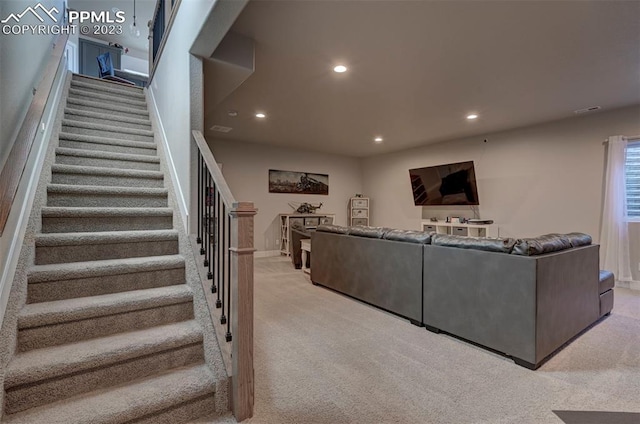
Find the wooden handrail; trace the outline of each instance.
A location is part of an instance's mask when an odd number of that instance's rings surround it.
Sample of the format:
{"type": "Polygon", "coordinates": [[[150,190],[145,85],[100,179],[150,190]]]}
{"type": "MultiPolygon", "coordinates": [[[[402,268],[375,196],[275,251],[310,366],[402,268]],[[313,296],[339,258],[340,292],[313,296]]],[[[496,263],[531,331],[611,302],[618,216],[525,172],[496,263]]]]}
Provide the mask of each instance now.
{"type": "Polygon", "coordinates": [[[25,169],[28,158],[39,129],[46,105],[48,101],[58,68],[63,57],[68,37],[68,34],[60,34],[54,43],[52,53],[45,66],[44,74],[38,86],[8,157],[0,173],[0,237],[3,234],[15,197],[20,181],[25,169]]]}
{"type": "Polygon", "coordinates": [[[224,202],[228,208],[232,209],[236,201],[223,176],[222,172],[217,164],[203,135],[200,131],[194,130],[192,131],[193,137],[214,180],[218,185],[218,189],[224,202]]]}

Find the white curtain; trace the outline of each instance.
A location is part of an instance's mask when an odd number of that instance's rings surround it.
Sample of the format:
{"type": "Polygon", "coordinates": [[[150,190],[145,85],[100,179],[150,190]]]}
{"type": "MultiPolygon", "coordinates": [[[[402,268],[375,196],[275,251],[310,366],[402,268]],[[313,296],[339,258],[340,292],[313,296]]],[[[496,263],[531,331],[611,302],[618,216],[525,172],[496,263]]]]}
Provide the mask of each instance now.
{"type": "Polygon", "coordinates": [[[603,209],[602,225],[600,237],[600,268],[614,272],[617,281],[632,281],[629,250],[629,234],[627,220],[625,161],[627,141],[623,136],[611,136],[608,142],[607,164],[605,172],[604,202],[603,209]]]}

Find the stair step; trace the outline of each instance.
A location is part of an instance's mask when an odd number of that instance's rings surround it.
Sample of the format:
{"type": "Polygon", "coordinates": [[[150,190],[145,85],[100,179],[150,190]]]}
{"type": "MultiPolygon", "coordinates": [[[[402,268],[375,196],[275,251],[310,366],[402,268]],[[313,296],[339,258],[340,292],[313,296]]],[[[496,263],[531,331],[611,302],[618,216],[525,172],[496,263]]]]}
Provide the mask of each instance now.
{"type": "Polygon", "coordinates": [[[133,94],[144,93],[143,88],[138,86],[102,79],[85,75],[75,74],[72,77],[72,82],[80,82],[101,88],[122,90],[133,94]]]}
{"type": "Polygon", "coordinates": [[[129,187],[113,186],[106,187],[98,186],[55,184],[49,184],[47,188],[47,206],[70,207],[168,207],[168,191],[163,188],[129,187]]]}
{"type": "Polygon", "coordinates": [[[128,128],[132,128],[150,130],[152,129],[152,125],[149,119],[142,119],[125,116],[95,112],[66,107],[65,110],[65,118],[72,119],[78,121],[101,123],[105,123],[111,125],[115,125],[128,128]]]}
{"type": "Polygon", "coordinates": [[[5,416],[6,424],[31,423],[115,424],[127,422],[165,424],[175,424],[184,423],[215,412],[215,382],[212,374],[206,365],[195,365],[177,369],[160,375],[138,380],[129,384],[104,390],[100,390],[16,414],[5,416]]]}
{"type": "Polygon", "coordinates": [[[70,87],[76,89],[99,92],[105,94],[110,94],[118,96],[122,96],[130,98],[136,100],[145,101],[145,95],[142,90],[127,90],[120,87],[122,86],[116,86],[104,84],[93,84],[85,81],[72,79],[70,87]]]}
{"type": "Polygon", "coordinates": [[[191,289],[185,284],[95,296],[29,304],[23,307],[18,316],[18,351],[23,352],[36,349],[67,344],[100,337],[193,319],[193,299],[191,289]]]}
{"type": "Polygon", "coordinates": [[[70,233],[91,231],[95,232],[114,231],[160,230],[173,228],[173,210],[169,208],[130,208],[78,207],[42,207],[42,233],[70,233]]]}
{"type": "Polygon", "coordinates": [[[145,130],[126,128],[118,126],[114,126],[105,124],[93,123],[63,119],[62,122],[62,131],[68,133],[109,138],[113,138],[121,140],[136,141],[152,143],[154,142],[153,132],[149,130],[145,130]]]}
{"type": "Polygon", "coordinates": [[[116,293],[137,290],[183,284],[185,280],[185,259],[179,255],[164,255],[153,257],[129,258],[98,261],[63,263],[59,264],[37,265],[30,268],[28,272],[28,278],[27,303],[35,303],[116,293]]]}
{"type": "Polygon", "coordinates": [[[156,156],[142,155],[137,155],[125,153],[94,151],[79,149],[60,147],[56,149],[56,163],[61,164],[101,167],[128,169],[151,170],[160,170],[160,158],[156,156]]]}
{"type": "Polygon", "coordinates": [[[6,393],[5,400],[7,413],[14,413],[101,388],[110,387],[171,369],[204,362],[203,337],[201,328],[196,321],[190,320],[177,323],[109,336],[92,340],[35,350],[19,354],[14,358],[7,368],[4,382],[6,393]]]}
{"type": "Polygon", "coordinates": [[[93,136],[64,132],[59,132],[59,147],[73,148],[78,149],[115,152],[118,153],[148,155],[153,156],[157,155],[156,144],[152,142],[133,141],[107,137],[99,136],[93,136]]]}
{"type": "Polygon", "coordinates": [[[141,231],[90,232],[70,233],[37,234],[35,238],[35,265],[62,263],[150,256],[171,255],[177,254],[179,249],[178,242],[178,232],[174,230],[147,230],[141,231]]]}
{"type": "Polygon", "coordinates": [[[85,98],[69,97],[67,99],[67,107],[71,107],[77,109],[100,113],[105,113],[114,114],[122,116],[128,116],[135,117],[139,119],[149,119],[149,112],[145,109],[122,106],[117,104],[96,102],[85,98]]]}
{"type": "Polygon", "coordinates": [[[146,102],[134,100],[119,96],[114,96],[106,94],[101,94],[95,91],[89,91],[74,89],[70,89],[68,98],[82,99],[107,105],[118,106],[123,106],[128,108],[146,111],[147,107],[146,102]]]}
{"type": "Polygon", "coordinates": [[[74,165],[70,165],[52,164],[52,178],[51,183],[56,184],[97,186],[126,187],[136,187],[159,188],[164,187],[164,177],[162,173],[158,171],[124,169],[97,167],[85,167],[74,165]]]}

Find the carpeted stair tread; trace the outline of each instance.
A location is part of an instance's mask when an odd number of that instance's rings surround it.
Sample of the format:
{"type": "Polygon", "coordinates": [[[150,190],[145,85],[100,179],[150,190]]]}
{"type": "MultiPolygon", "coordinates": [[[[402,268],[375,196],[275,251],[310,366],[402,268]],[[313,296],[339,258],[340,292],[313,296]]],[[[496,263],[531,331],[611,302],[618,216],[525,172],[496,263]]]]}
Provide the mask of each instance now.
{"type": "Polygon", "coordinates": [[[18,354],[10,364],[5,375],[5,387],[10,388],[85,370],[105,366],[137,357],[151,354],[189,344],[197,343],[202,341],[202,329],[194,319],[177,323],[128,332],[64,345],[38,349],[18,354]]]}
{"type": "Polygon", "coordinates": [[[192,290],[185,284],[179,285],[95,296],[29,304],[25,305],[20,312],[18,318],[18,326],[20,330],[88,319],[140,310],[146,310],[162,306],[192,302],[192,290]]]}
{"type": "Polygon", "coordinates": [[[135,178],[143,178],[163,180],[165,175],[159,171],[128,169],[123,169],[100,167],[87,167],[75,165],[59,164],[52,164],[52,173],[79,174],[85,175],[104,176],[113,176],[135,178]]]}
{"type": "Polygon", "coordinates": [[[56,281],[64,279],[73,279],[93,277],[101,277],[111,275],[118,275],[132,273],[136,273],[153,270],[167,270],[171,269],[184,268],[185,264],[184,258],[180,255],[162,255],[164,256],[117,259],[95,261],[64,263],[58,264],[38,265],[31,267],[28,273],[28,278],[29,284],[56,281]]]}
{"type": "Polygon", "coordinates": [[[140,216],[144,217],[167,216],[173,216],[173,210],[170,208],[123,208],[113,207],[109,208],[105,207],[42,207],[42,217],[65,217],[69,218],[92,217],[97,218],[120,217],[129,217],[140,216]]]}
{"type": "Polygon", "coordinates": [[[133,99],[137,99],[144,100],[146,95],[140,90],[134,91],[122,89],[120,86],[113,86],[105,84],[92,84],[84,81],[78,80],[72,80],[70,87],[74,89],[78,89],[92,91],[97,91],[101,93],[111,94],[116,95],[129,97],[133,99]]]}
{"type": "MultiPolygon", "coordinates": [[[[96,391],[5,417],[6,423],[27,423],[31,424],[40,423],[112,424],[130,422],[167,411],[185,404],[191,403],[203,397],[209,398],[212,405],[215,391],[214,377],[205,365],[194,365],[173,370],[160,375],[146,378],[121,386],[96,391]]],[[[212,407],[209,413],[213,412],[212,407]]]]}
{"type": "Polygon", "coordinates": [[[85,186],[61,184],[48,184],[47,189],[48,193],[71,193],[80,195],[85,194],[119,195],[140,196],[166,196],[169,190],[162,188],[130,187],[124,187],[110,186],[106,187],[98,186],[85,186]]]}
{"type": "Polygon", "coordinates": [[[124,127],[151,130],[152,126],[150,119],[130,117],[125,115],[121,115],[113,113],[105,113],[97,111],[93,111],[86,109],[81,109],[70,107],[66,107],[64,117],[68,119],[79,121],[99,123],[124,127]]]}
{"type": "Polygon", "coordinates": [[[102,245],[107,244],[153,242],[165,241],[169,240],[173,241],[178,239],[178,231],[171,229],[169,230],[154,230],[132,231],[99,232],[40,234],[36,235],[35,240],[35,247],[50,246],[72,246],[96,244],[102,245]]]}
{"type": "Polygon", "coordinates": [[[135,99],[127,97],[119,96],[108,93],[101,93],[95,90],[87,90],[79,88],[75,88],[71,87],[69,91],[69,97],[80,98],[85,98],[93,100],[98,100],[101,102],[107,102],[117,104],[122,104],[131,107],[143,109],[147,108],[146,102],[143,100],[135,99]]]}
{"type": "Polygon", "coordinates": [[[83,107],[87,107],[103,111],[104,113],[115,112],[121,113],[127,115],[132,115],[138,118],[148,118],[149,116],[148,110],[139,108],[123,106],[113,103],[103,103],[90,100],[83,98],[69,97],[67,100],[67,105],[74,105],[73,108],[83,107]]]}
{"type": "Polygon", "coordinates": [[[95,86],[106,88],[112,88],[129,92],[134,93],[143,93],[143,88],[138,86],[133,85],[99,78],[86,75],[76,74],[72,74],[72,82],[81,82],[95,86]]]}
{"type": "Polygon", "coordinates": [[[116,126],[107,124],[100,124],[87,122],[68,119],[63,119],[62,122],[63,127],[71,127],[103,131],[109,132],[115,134],[126,134],[139,135],[147,137],[153,137],[153,131],[147,130],[128,128],[120,126],[116,126]]]}
{"type": "Polygon", "coordinates": [[[59,147],[55,149],[57,155],[75,156],[79,157],[107,159],[137,162],[160,163],[160,158],[155,156],[141,155],[124,153],[108,152],[79,149],[59,147]]]}
{"type": "Polygon", "coordinates": [[[155,151],[157,147],[155,143],[151,142],[129,140],[91,135],[86,135],[61,131],[59,134],[59,139],[73,141],[100,144],[105,144],[117,146],[142,148],[155,151]]]}

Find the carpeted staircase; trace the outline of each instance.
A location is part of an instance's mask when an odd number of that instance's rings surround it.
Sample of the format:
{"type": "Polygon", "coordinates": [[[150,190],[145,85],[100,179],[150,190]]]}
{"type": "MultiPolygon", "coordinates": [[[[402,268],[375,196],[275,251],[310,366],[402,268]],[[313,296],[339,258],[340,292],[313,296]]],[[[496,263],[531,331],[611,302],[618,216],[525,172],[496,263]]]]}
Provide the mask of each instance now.
{"type": "Polygon", "coordinates": [[[3,423],[181,423],[214,413],[215,378],[204,360],[202,327],[194,320],[193,294],[185,281],[185,260],[179,251],[178,231],[174,229],[173,210],[168,207],[168,191],[165,187],[143,90],[137,88],[74,75],[70,87],[47,195],[46,206],[42,208],[42,229],[35,239],[35,264],[28,272],[27,303],[18,315],[17,351],[6,371],[4,381],[5,403],[3,423]]]}

